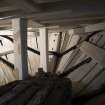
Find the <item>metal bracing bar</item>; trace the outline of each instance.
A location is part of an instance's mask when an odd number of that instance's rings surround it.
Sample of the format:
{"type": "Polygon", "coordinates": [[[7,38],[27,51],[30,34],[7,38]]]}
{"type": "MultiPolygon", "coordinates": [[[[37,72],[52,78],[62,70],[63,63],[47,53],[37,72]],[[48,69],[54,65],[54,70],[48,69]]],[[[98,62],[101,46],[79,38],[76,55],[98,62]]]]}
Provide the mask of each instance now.
{"type": "Polygon", "coordinates": [[[0,35],[0,37],[6,38],[7,39],[12,42],[13,42],[13,38],[10,37],[6,35],[0,35]]]}
{"type": "Polygon", "coordinates": [[[59,54],[61,55],[59,55],[60,57],[68,53],[73,50],[74,50],[79,47],[79,45],[85,41],[89,41],[90,38],[100,32],[102,31],[96,31],[92,33],[87,36],[84,40],[79,42],[78,44],[73,46],[67,50],[59,54]]]}
{"type": "MultiPolygon", "coordinates": [[[[40,52],[39,51],[34,49],[30,47],[27,47],[27,51],[28,50],[36,54],[40,55],[40,52]]],[[[60,53],[58,53],[54,51],[48,51],[48,54],[51,55],[57,56],[60,57],[61,56],[60,53]]],[[[1,37],[5,38],[9,40],[13,43],[14,42],[13,38],[10,37],[5,35],[4,37],[4,35],[0,35],[0,37],[1,37]]]]}
{"type": "Polygon", "coordinates": [[[15,57],[15,61],[14,66],[15,64],[15,71],[16,69],[19,74],[19,78],[20,80],[23,79],[24,79],[28,77],[28,71],[27,56],[27,20],[24,18],[17,18],[12,20],[12,25],[14,32],[14,49],[15,57]]]}
{"type": "Polygon", "coordinates": [[[13,64],[1,57],[0,56],[0,61],[1,61],[12,69],[14,69],[14,64],[13,64]]]}
{"type": "Polygon", "coordinates": [[[40,33],[40,67],[43,68],[43,69],[46,73],[48,70],[48,33],[47,28],[43,28],[45,27],[39,29],[40,33]]]}
{"type": "Polygon", "coordinates": [[[86,59],[74,66],[60,74],[59,76],[62,77],[68,76],[69,74],[76,70],[79,70],[76,68],[78,68],[84,65],[85,64],[89,63],[92,59],[90,57],[86,59]]]}
{"type": "Polygon", "coordinates": [[[105,50],[94,45],[90,43],[85,41],[85,43],[84,41],[80,47],[81,52],[82,51],[93,59],[103,67],[105,68],[105,50]]]}
{"type": "Polygon", "coordinates": [[[75,45],[74,46],[65,51],[66,52],[60,53],[60,57],[61,57],[73,50],[74,50],[78,47],[75,45]]]}

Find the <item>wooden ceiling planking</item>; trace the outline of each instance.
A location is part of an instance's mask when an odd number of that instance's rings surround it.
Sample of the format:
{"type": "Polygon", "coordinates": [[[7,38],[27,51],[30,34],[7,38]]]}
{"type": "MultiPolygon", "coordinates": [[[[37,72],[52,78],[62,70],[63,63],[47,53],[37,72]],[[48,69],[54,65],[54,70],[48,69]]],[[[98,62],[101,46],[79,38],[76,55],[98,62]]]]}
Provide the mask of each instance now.
{"type": "Polygon", "coordinates": [[[97,0],[90,1],[86,0],[78,0],[78,2],[77,2],[74,0],[17,0],[6,0],[2,1],[4,0],[0,1],[0,5],[2,5],[0,11],[0,18],[8,17],[6,18],[15,17],[25,17],[31,20],[36,21],[43,24],[54,25],[66,25],[71,23],[72,24],[76,24],[77,22],[77,25],[85,24],[85,22],[89,24],[91,24],[95,22],[100,21],[96,18],[103,19],[105,18],[105,11],[104,0],[103,0],[100,2],[97,0]],[[89,21],[87,18],[87,22],[82,19],[83,17],[88,18],[92,17],[94,22],[90,22],[90,18],[89,21]],[[76,19],[78,18],[82,20],[78,22],[76,19]],[[74,21],[71,20],[74,19],[74,21]],[[73,22],[70,22],[71,21],[73,22]]]}
{"type": "Polygon", "coordinates": [[[40,9],[39,5],[34,2],[27,0],[8,0],[10,1],[6,0],[6,2],[15,6],[18,8],[18,7],[23,10],[23,11],[27,13],[28,11],[28,13],[40,11],[40,9]]]}
{"type": "MultiPolygon", "coordinates": [[[[32,0],[38,3],[50,3],[60,1],[65,1],[63,0],[32,0]]],[[[66,0],[66,1],[67,1],[68,0],[66,0]]]]}

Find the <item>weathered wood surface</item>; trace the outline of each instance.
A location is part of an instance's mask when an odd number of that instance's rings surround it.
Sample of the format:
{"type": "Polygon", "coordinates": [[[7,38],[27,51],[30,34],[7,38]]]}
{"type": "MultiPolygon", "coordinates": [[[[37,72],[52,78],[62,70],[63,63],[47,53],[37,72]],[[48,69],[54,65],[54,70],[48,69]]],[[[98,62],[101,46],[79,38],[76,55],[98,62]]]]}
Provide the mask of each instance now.
{"type": "MultiPolygon", "coordinates": [[[[105,82],[105,77],[104,79],[105,71],[104,69],[103,71],[104,65],[101,61],[101,64],[98,59],[98,63],[96,59],[93,59],[90,63],[79,68],[77,69],[79,70],[75,71],[71,74],[69,76],[73,82],[74,83],[73,87],[75,87],[76,93],[78,90],[80,94],[82,91],[82,93],[93,90],[99,88],[101,84],[105,82]]],[[[103,32],[99,32],[95,34],[95,35],[90,38],[88,42],[93,46],[96,46],[97,48],[102,50],[103,52],[105,49],[105,31],[101,31],[103,32]]],[[[78,63],[79,62],[80,62],[90,56],[86,53],[88,52],[84,53],[80,48],[80,50],[75,56],[70,64],[69,68],[71,65],[71,64],[74,65],[78,63]]],[[[96,53],[92,47],[92,50],[90,51],[92,55],[91,57],[94,58],[92,57],[97,57],[93,55],[98,53],[97,52],[96,53]]],[[[99,53],[100,58],[101,60],[102,53],[99,53]]],[[[104,60],[104,56],[102,59],[104,60]]],[[[86,49],[88,48],[86,47],[85,47],[86,49]]]]}

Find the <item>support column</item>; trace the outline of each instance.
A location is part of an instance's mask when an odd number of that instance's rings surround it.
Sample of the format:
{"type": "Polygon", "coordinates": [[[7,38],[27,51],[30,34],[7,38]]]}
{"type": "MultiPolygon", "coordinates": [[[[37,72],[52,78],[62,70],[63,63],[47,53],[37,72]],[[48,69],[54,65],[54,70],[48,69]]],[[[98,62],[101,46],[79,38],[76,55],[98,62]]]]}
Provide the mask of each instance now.
{"type": "Polygon", "coordinates": [[[40,67],[43,68],[43,69],[46,73],[48,70],[48,32],[46,28],[41,28],[39,29],[40,33],[40,67]]]}
{"type": "Polygon", "coordinates": [[[12,25],[14,32],[14,53],[15,61],[14,59],[15,64],[14,62],[15,70],[18,72],[19,76],[19,80],[21,80],[27,78],[28,74],[28,70],[27,55],[27,20],[23,18],[17,18],[12,20],[12,25]]]}

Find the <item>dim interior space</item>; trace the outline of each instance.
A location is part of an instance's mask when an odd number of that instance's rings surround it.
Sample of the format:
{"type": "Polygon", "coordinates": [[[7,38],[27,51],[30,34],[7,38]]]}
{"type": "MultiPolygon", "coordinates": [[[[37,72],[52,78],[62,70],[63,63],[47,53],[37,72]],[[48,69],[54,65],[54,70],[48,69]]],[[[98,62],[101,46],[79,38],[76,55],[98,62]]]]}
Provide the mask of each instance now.
{"type": "Polygon", "coordinates": [[[0,105],[105,105],[105,0],[43,0],[0,0],[0,105]]]}

